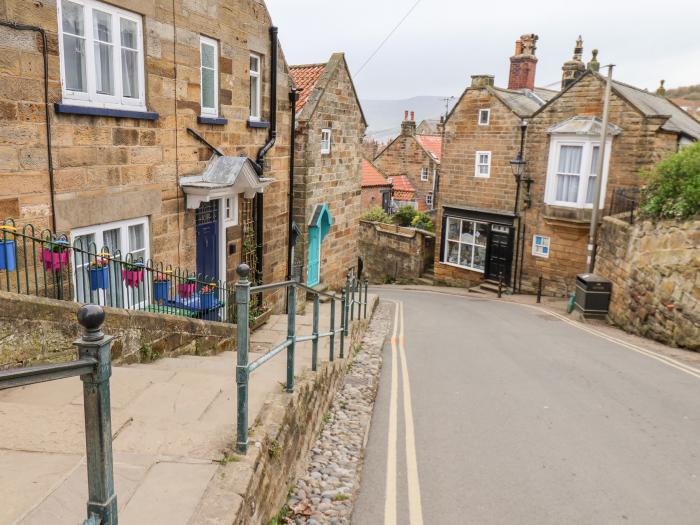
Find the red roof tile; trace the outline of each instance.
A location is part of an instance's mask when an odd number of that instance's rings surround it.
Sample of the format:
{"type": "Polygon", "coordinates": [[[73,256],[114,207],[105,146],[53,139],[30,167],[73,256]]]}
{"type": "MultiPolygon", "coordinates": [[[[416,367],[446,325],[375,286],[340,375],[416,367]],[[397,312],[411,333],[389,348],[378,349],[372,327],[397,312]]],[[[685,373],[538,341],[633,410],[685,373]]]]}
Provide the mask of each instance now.
{"type": "Polygon", "coordinates": [[[369,187],[390,186],[389,182],[373,164],[364,158],[362,162],[362,167],[361,188],[369,187]]]}
{"type": "Polygon", "coordinates": [[[297,89],[301,90],[297,104],[297,112],[301,111],[312,93],[316,84],[326,68],[326,64],[314,64],[308,65],[290,66],[290,71],[297,89]]]}
{"type": "Polygon", "coordinates": [[[442,136],[438,135],[416,135],[416,139],[419,143],[419,144],[436,158],[439,163],[441,159],[442,145],[442,136]]]}
{"type": "Polygon", "coordinates": [[[394,200],[399,201],[414,201],[416,196],[415,191],[409,191],[393,190],[393,196],[394,200]]]}
{"type": "Polygon", "coordinates": [[[401,176],[396,176],[391,178],[392,185],[395,191],[402,191],[411,192],[415,193],[416,191],[412,184],[408,178],[408,177],[404,175],[399,175],[401,176]]]}

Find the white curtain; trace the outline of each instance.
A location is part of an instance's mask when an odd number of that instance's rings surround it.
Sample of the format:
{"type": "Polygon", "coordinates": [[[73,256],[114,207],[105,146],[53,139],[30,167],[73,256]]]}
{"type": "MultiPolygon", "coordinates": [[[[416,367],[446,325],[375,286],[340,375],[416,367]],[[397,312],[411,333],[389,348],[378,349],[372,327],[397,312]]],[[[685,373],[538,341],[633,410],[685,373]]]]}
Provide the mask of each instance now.
{"type": "Polygon", "coordinates": [[[556,200],[564,202],[577,202],[581,169],[583,146],[561,146],[560,151],[557,179],[557,191],[556,200]]]}
{"type": "Polygon", "coordinates": [[[593,147],[591,164],[590,175],[588,179],[587,196],[586,203],[591,204],[593,203],[597,173],[598,164],[599,158],[599,152],[600,150],[598,146],[593,147]]]}
{"type": "Polygon", "coordinates": [[[121,44],[122,74],[123,96],[129,98],[139,98],[138,59],[138,28],[136,22],[121,18],[120,22],[121,44]]]}
{"type": "Polygon", "coordinates": [[[95,10],[93,12],[93,26],[94,48],[96,79],[96,90],[98,93],[114,95],[113,68],[112,23],[111,15],[95,10]]]}
{"type": "Polygon", "coordinates": [[[62,3],[62,20],[64,55],[64,59],[66,86],[69,90],[83,92],[87,92],[86,75],[85,52],[85,37],[84,16],[83,7],[77,4],[64,0],[62,3]]]}

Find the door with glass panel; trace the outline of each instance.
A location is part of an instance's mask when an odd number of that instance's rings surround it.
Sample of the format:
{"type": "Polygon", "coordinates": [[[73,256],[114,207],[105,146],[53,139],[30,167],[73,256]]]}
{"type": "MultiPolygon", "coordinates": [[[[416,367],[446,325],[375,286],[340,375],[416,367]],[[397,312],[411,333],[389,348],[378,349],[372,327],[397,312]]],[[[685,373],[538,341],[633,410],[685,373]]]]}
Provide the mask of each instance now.
{"type": "Polygon", "coordinates": [[[511,276],[511,271],[513,255],[513,235],[512,228],[502,225],[492,224],[491,229],[488,246],[488,256],[486,274],[486,279],[498,280],[502,279],[504,283],[509,283],[511,276]]]}
{"type": "Polygon", "coordinates": [[[91,303],[122,308],[134,308],[141,307],[148,303],[147,280],[144,272],[140,272],[141,264],[145,264],[149,257],[148,236],[148,223],[146,218],[78,229],[72,232],[73,243],[75,247],[74,254],[75,299],[79,302],[91,303]],[[95,264],[98,259],[107,261],[106,269],[99,273],[100,268],[95,264]]]}

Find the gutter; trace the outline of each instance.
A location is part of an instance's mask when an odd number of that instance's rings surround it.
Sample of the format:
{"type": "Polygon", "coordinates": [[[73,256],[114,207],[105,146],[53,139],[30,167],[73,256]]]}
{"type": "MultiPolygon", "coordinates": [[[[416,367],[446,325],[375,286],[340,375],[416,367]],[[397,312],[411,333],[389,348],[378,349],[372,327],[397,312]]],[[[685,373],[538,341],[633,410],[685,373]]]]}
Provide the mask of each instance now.
{"type": "MultiPolygon", "coordinates": [[[[275,144],[277,135],[277,78],[278,56],[278,28],[272,25],[269,30],[271,47],[270,64],[271,71],[270,76],[271,87],[270,94],[270,124],[267,143],[258,151],[257,162],[258,166],[259,164],[261,176],[264,171],[264,159],[267,154],[275,144]]],[[[256,235],[256,265],[255,272],[256,280],[261,279],[263,274],[264,208],[264,199],[263,194],[259,193],[255,196],[254,207],[254,216],[256,235]]]]}
{"type": "Polygon", "coordinates": [[[4,26],[19,31],[33,31],[39,33],[42,43],[44,92],[45,112],[45,120],[47,143],[47,155],[48,171],[50,187],[51,215],[51,225],[55,234],[56,226],[55,201],[55,184],[54,169],[52,153],[52,139],[50,115],[48,85],[49,80],[48,61],[48,49],[46,33],[43,28],[36,26],[20,24],[8,21],[0,20],[0,26],[4,26]]]}

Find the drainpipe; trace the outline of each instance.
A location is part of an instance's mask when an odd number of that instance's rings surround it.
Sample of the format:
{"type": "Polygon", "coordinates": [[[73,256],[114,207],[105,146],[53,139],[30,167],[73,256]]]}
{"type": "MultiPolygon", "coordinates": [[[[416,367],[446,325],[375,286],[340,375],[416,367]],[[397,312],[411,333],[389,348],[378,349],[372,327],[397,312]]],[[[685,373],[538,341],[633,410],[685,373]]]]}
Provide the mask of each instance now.
{"type": "Polygon", "coordinates": [[[298,92],[294,87],[289,95],[291,106],[291,128],[290,149],[289,172],[289,186],[288,205],[289,209],[288,224],[288,244],[287,267],[287,280],[291,280],[292,276],[293,254],[293,247],[292,243],[294,210],[293,211],[294,197],[294,176],[295,164],[296,124],[296,106],[298,99],[298,92]]]}
{"type": "Polygon", "coordinates": [[[54,169],[52,153],[52,139],[50,115],[48,87],[49,78],[48,63],[48,50],[46,34],[43,28],[36,26],[20,24],[15,22],[0,20],[0,26],[5,26],[20,31],[33,31],[39,33],[42,41],[44,94],[45,110],[45,119],[47,143],[47,155],[48,171],[50,187],[51,213],[51,226],[55,233],[56,230],[55,195],[55,190],[54,169]]]}
{"type": "MultiPolygon", "coordinates": [[[[276,127],[277,119],[277,76],[278,54],[278,27],[272,26],[269,31],[271,44],[270,66],[271,70],[270,79],[271,84],[270,99],[270,124],[267,143],[258,151],[257,162],[260,168],[262,174],[264,171],[264,160],[266,155],[275,144],[277,135],[276,127]]],[[[259,193],[255,196],[254,207],[256,234],[256,279],[260,279],[263,273],[263,255],[264,201],[263,194],[259,193]]]]}

